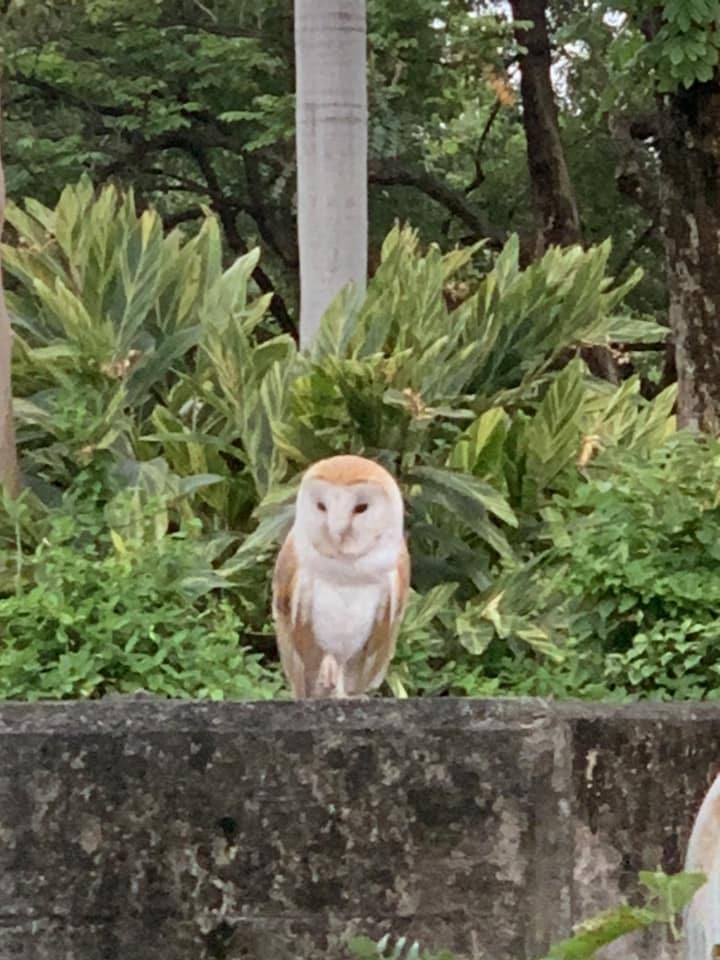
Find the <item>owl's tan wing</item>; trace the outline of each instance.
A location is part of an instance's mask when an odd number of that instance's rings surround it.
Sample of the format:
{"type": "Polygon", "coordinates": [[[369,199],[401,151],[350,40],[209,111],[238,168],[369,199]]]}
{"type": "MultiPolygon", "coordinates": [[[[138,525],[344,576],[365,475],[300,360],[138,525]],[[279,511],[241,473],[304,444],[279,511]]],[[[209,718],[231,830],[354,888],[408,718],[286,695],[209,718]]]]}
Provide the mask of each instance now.
{"type": "Polygon", "coordinates": [[[410,558],[404,542],[393,577],[393,588],[386,604],[380,611],[367,643],[348,663],[346,681],[348,692],[352,694],[360,694],[378,687],[382,682],[394,654],[397,636],[407,603],[410,575],[410,558]]]}
{"type": "Polygon", "coordinates": [[[298,584],[298,569],[295,549],[291,532],[287,537],[277,557],[272,582],[273,596],[272,611],[276,629],[276,639],[282,667],[295,698],[312,696],[322,657],[322,652],[315,642],[310,624],[303,621],[294,599],[298,584]]]}

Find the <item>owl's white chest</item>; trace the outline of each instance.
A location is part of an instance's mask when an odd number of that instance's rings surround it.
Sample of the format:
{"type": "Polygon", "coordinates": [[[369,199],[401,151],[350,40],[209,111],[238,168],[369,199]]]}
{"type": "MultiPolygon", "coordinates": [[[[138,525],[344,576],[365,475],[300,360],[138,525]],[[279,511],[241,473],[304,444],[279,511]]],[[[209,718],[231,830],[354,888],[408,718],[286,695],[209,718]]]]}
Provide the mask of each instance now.
{"type": "Polygon", "coordinates": [[[370,636],[378,614],[388,601],[388,576],[384,577],[380,582],[354,585],[340,584],[314,576],[306,585],[309,595],[306,600],[310,620],[316,642],[323,650],[336,656],[341,662],[345,662],[362,649],[370,636]]]}

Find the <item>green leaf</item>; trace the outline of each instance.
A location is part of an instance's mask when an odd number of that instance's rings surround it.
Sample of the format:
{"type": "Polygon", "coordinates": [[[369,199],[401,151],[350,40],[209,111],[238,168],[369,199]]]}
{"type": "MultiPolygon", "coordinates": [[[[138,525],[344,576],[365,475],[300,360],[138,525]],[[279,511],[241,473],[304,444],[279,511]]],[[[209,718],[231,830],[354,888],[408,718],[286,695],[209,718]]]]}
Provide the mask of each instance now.
{"type": "Polygon", "coordinates": [[[456,443],[451,452],[447,464],[449,468],[469,473],[475,472],[480,457],[493,436],[497,434],[506,421],[506,413],[502,407],[489,409],[476,419],[472,425],[465,430],[456,443]]]}
{"type": "Polygon", "coordinates": [[[623,906],[603,913],[592,919],[580,924],[573,936],[554,945],[543,960],[588,960],[602,947],[633,931],[643,929],[653,923],[656,918],[654,912],[647,908],[639,908],[623,906]]]}
{"type": "Polygon", "coordinates": [[[429,467],[415,467],[408,476],[409,482],[417,482],[426,491],[436,491],[442,493],[448,501],[457,505],[458,512],[465,512],[464,520],[472,525],[479,510],[487,511],[514,528],[518,525],[517,518],[505,498],[491,485],[477,478],[454,471],[429,467]],[[470,516],[464,511],[470,510],[470,516]]]}

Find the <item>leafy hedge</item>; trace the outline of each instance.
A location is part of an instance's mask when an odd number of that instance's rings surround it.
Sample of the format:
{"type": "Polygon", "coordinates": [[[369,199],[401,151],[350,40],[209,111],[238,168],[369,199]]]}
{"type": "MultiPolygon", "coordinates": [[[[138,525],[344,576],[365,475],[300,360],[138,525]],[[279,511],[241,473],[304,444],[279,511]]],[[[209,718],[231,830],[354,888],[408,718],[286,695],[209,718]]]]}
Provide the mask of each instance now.
{"type": "Polygon", "coordinates": [[[290,523],[292,498],[301,469],[318,457],[347,450],[377,458],[394,470],[405,493],[414,566],[413,595],[386,690],[398,695],[536,693],[564,696],[705,696],[714,689],[712,594],[714,501],[709,491],[718,453],[715,445],[674,437],[674,388],[647,403],[635,377],[616,387],[593,379],[579,355],[579,347],[657,338],[656,325],[623,311],[622,300],[637,278],[617,287],[606,274],[609,247],[553,249],[525,270],[519,266],[517,239],[511,240],[466,300],[449,312],[443,290],[471,265],[477,247],[442,254],[405,227],[392,230],[362,305],[341,294],[330,309],[311,353],[303,354],[267,317],[268,296],[253,296],[250,279],[258,250],[224,268],[218,224],[209,215],[194,236],[164,231],[158,215],[108,187],[97,194],[85,179],[66,189],[54,211],[30,200],[6,213],[14,235],[3,251],[16,334],[14,371],[19,438],[27,492],[0,514],[0,623],[3,635],[0,695],[18,697],[88,696],[137,686],[179,696],[274,696],[280,688],[269,622],[269,570],[278,539],[290,523]]]}

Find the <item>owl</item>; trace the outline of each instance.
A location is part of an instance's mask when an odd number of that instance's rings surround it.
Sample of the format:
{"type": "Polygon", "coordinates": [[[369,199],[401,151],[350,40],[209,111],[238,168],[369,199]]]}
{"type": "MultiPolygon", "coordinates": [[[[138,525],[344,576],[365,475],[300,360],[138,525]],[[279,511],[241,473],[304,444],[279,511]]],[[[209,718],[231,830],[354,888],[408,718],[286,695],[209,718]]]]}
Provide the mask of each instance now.
{"type": "Polygon", "coordinates": [[[278,554],[273,577],[273,616],[282,666],[295,697],[357,697],[381,684],[394,653],[396,636],[406,607],[410,567],[404,532],[402,495],[393,477],[379,464],[358,456],[340,455],[317,462],[304,474],[297,497],[294,524],[278,554]]]}
{"type": "Polygon", "coordinates": [[[685,944],[685,957],[689,960],[700,958],[709,960],[716,955],[714,947],[720,943],[720,775],[718,775],[704,798],[694,824],[688,844],[684,868],[686,872],[705,874],[707,881],[696,893],[686,909],[683,924],[685,944]]]}

